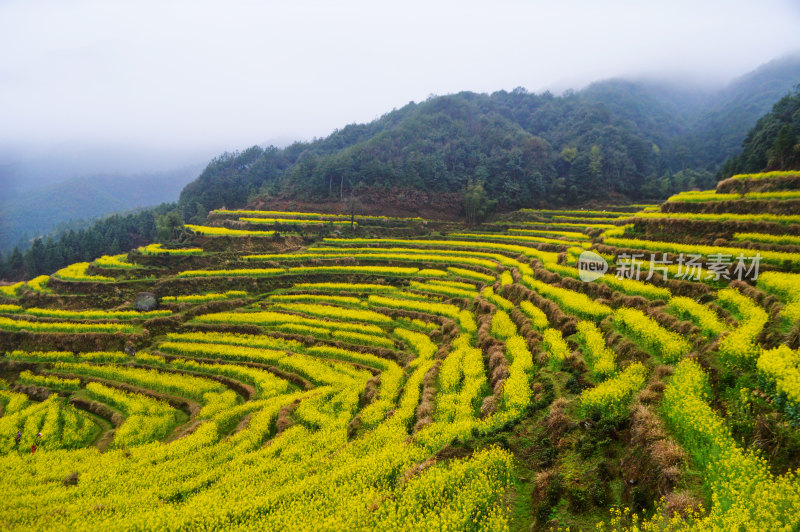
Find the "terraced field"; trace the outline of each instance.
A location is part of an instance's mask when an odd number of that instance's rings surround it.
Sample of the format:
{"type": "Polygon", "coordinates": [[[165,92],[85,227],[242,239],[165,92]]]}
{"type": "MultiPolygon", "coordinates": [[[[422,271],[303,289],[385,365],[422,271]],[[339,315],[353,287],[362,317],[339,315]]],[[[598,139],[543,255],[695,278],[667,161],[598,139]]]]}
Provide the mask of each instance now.
{"type": "Polygon", "coordinates": [[[795,196],[762,183],[787,176],[740,177],[739,190],[688,194],[661,207],[638,205],[606,211],[521,211],[473,229],[427,220],[267,211],[214,211],[189,248],[150,245],[124,255],[73,265],[50,276],[0,288],[0,487],[0,526],[5,529],[435,529],[450,530],[643,529],[796,530],[800,525],[800,431],[800,219],[784,211],[795,196]],[[585,251],[606,262],[609,270],[584,283],[585,251]],[[131,304],[141,291],[160,297],[159,309],[138,313],[131,304]],[[769,205],[753,215],[736,202],[769,205]],[[749,195],[749,179],[770,197],[749,195]],[[678,213],[675,203],[693,205],[678,213]]]}

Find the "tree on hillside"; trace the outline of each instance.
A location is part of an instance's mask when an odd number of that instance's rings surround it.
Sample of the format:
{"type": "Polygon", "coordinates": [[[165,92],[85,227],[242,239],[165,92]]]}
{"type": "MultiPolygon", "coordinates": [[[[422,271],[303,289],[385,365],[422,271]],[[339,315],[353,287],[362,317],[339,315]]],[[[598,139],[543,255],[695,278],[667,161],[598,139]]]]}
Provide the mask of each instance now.
{"type": "Polygon", "coordinates": [[[173,210],[165,214],[159,215],[156,219],[156,229],[157,237],[160,242],[164,242],[174,240],[178,238],[184,229],[184,222],[179,210],[173,210]]]}
{"type": "Polygon", "coordinates": [[[773,146],[769,152],[770,158],[770,166],[775,166],[782,171],[790,167],[794,161],[795,149],[797,142],[797,137],[788,124],[784,124],[781,128],[776,138],[773,146]]]}
{"type": "Polygon", "coordinates": [[[467,225],[474,225],[479,223],[494,206],[498,202],[495,200],[490,200],[484,188],[482,183],[470,181],[462,193],[462,197],[467,225]]]}

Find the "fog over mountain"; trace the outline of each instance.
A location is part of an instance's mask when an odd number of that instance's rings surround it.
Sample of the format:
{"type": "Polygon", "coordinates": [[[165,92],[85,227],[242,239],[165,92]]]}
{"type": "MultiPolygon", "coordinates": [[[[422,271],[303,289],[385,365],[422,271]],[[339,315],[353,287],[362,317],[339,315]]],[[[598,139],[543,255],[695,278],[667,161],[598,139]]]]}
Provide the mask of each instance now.
{"type": "Polygon", "coordinates": [[[89,1],[11,0],[0,3],[0,46],[7,51],[0,58],[0,144],[49,150],[65,143],[128,145],[159,150],[203,150],[213,154],[273,138],[308,139],[324,136],[348,123],[367,122],[409,102],[462,91],[490,92],[522,86],[530,91],[579,89],[599,79],[646,77],[717,88],[745,72],[799,47],[800,5],[790,0],[688,2],[569,1],[423,2],[419,0],[390,4],[351,0],[333,3],[309,0],[287,3],[231,1],[106,3],[89,1]]]}

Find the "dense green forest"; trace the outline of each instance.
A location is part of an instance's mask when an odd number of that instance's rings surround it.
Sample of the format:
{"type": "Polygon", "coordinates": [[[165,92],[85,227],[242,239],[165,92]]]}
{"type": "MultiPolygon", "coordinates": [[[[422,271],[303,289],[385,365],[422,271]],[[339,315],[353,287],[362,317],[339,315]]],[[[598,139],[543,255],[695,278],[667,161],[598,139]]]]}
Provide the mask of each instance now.
{"type": "Polygon", "coordinates": [[[721,170],[720,177],[727,177],[739,173],[751,173],[765,170],[777,170],[800,169],[800,84],[793,94],[785,96],[774,105],[771,112],[759,119],[755,127],[750,130],[743,143],[741,153],[727,160],[721,170]]]}
{"type": "Polygon", "coordinates": [[[351,124],[322,139],[295,143],[283,149],[254,147],[214,158],[197,178],[181,191],[179,203],[128,215],[112,216],[80,230],[65,230],[45,238],[36,239],[28,250],[15,249],[0,260],[0,280],[27,278],[103,254],[122,252],[155,239],[159,220],[177,216],[188,222],[201,223],[210,209],[242,207],[257,198],[336,202],[371,189],[391,198],[391,191],[413,190],[458,193],[480,190],[487,203],[505,211],[521,207],[582,205],[591,200],[606,202],[666,199],[671,193],[694,188],[713,188],[717,178],[736,172],[798,166],[797,141],[800,136],[800,93],[790,91],[800,80],[800,56],[771,62],[737,80],[720,92],[706,92],[663,84],[617,80],[598,82],[578,92],[532,94],[521,88],[484,95],[469,92],[434,97],[396,109],[367,124],[351,124]]]}

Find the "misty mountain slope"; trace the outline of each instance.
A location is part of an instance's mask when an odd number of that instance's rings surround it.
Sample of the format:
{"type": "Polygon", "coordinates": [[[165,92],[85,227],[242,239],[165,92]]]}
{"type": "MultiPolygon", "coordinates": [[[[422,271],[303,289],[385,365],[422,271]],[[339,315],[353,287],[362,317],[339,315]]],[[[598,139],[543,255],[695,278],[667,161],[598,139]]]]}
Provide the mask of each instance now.
{"type": "Polygon", "coordinates": [[[169,172],[137,176],[96,176],[75,178],[59,183],[32,190],[12,193],[3,197],[0,207],[0,251],[6,251],[12,248],[23,238],[29,239],[52,232],[58,225],[71,221],[87,221],[96,217],[176,200],[183,187],[197,175],[199,169],[194,166],[169,172]]]}
{"type": "Polygon", "coordinates": [[[310,143],[293,145],[285,150],[251,148],[237,155],[228,154],[213,160],[199,178],[182,192],[181,202],[209,208],[242,206],[258,192],[306,201],[338,199],[352,191],[366,187],[388,190],[414,189],[429,192],[458,192],[471,181],[484,181],[487,192],[505,209],[547,203],[570,203],[622,193],[633,198],[651,196],[657,192],[646,187],[669,165],[669,153],[660,153],[658,146],[686,130],[680,121],[664,122],[671,114],[650,102],[642,104],[640,109],[623,114],[633,96],[626,96],[616,107],[579,93],[557,97],[547,93],[537,95],[518,90],[489,95],[466,92],[433,98],[391,112],[363,128],[348,128],[310,143]]]}
{"type": "Polygon", "coordinates": [[[488,195],[505,208],[553,204],[575,204],[591,200],[604,200],[621,195],[629,199],[659,199],[686,187],[713,187],[713,176],[724,160],[740,151],[748,129],[800,80],[800,56],[791,56],[766,64],[717,91],[673,83],[616,79],[597,82],[578,92],[533,94],[521,89],[484,94],[465,92],[408,104],[366,124],[348,126],[314,142],[293,144],[284,150],[253,147],[242,152],[218,157],[180,195],[188,215],[199,209],[242,206],[257,195],[306,201],[331,201],[365,188],[389,191],[411,189],[429,192],[458,192],[471,181],[484,182],[488,195]]]}
{"type": "Polygon", "coordinates": [[[770,112],[760,118],[755,125],[748,133],[743,144],[742,152],[726,161],[721,172],[722,176],[726,177],[739,173],[753,173],[765,170],[800,170],[800,85],[792,94],[785,96],[775,103],[770,112]]]}
{"type": "Polygon", "coordinates": [[[704,112],[698,117],[697,122],[690,134],[681,140],[689,155],[683,162],[686,166],[717,166],[741,151],[742,144],[748,132],[760,117],[769,112],[775,102],[792,91],[800,82],[800,54],[796,54],[774,60],[735,80],[722,90],[711,96],[704,112]]]}

